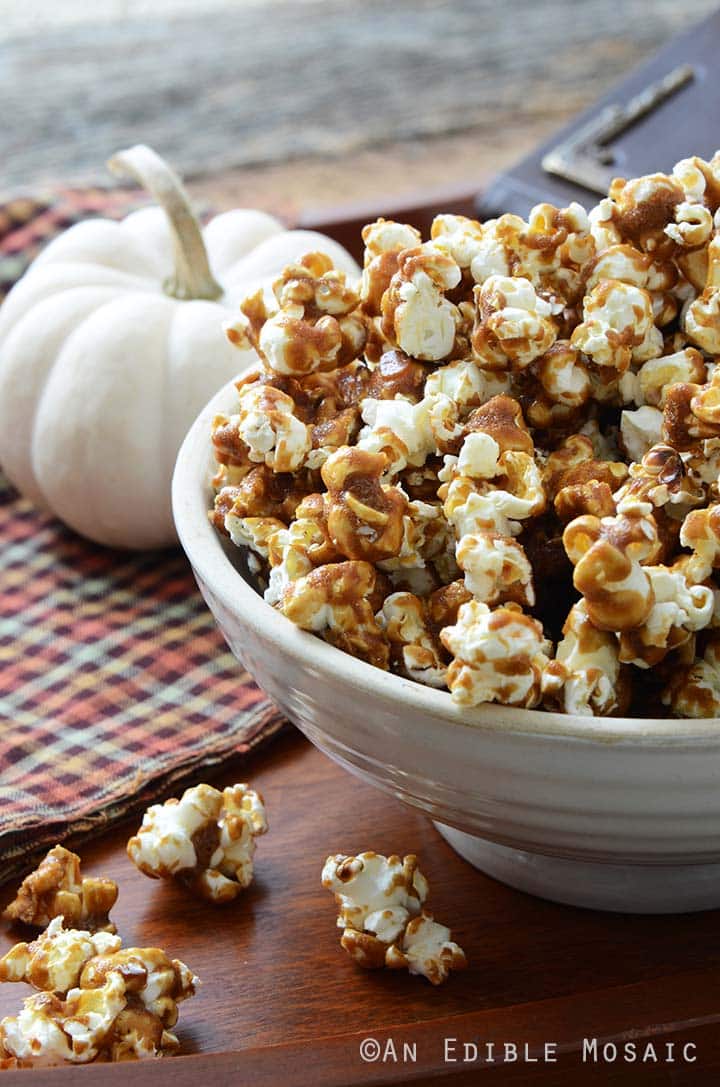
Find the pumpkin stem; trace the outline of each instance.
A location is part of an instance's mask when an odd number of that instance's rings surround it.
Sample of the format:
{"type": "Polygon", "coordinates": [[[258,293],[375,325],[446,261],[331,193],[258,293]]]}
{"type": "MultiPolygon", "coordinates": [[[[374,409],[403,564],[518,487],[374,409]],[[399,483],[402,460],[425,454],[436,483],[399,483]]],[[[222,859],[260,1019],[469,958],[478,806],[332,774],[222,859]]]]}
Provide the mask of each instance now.
{"type": "Polygon", "coordinates": [[[222,296],[223,290],[212,275],[200,225],[192,209],[189,197],[179,177],[159,155],[146,145],[139,144],[115,154],[107,163],[108,169],[117,176],[130,176],[151,194],[166,214],[172,235],[174,252],[174,274],[165,281],[163,288],[168,295],[183,300],[199,299],[214,300],[222,296]]]}

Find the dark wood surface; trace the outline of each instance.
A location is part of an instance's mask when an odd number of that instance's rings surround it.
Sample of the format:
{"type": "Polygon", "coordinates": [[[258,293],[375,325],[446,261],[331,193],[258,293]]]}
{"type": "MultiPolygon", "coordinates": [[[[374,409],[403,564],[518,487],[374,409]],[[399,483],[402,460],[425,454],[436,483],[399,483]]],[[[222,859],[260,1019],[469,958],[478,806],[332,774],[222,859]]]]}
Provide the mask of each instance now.
{"type": "MultiPolygon", "coordinates": [[[[605,915],[549,903],[518,893],[480,874],[453,853],[426,818],[344,773],[291,729],[261,751],[213,778],[220,785],[248,779],[265,793],[271,829],[258,845],[255,883],[245,895],[227,908],[211,908],[170,883],[153,882],[137,872],[125,855],[125,843],[138,822],[126,823],[81,851],[86,872],[116,878],[121,892],[113,916],[127,945],[159,945],[188,963],[204,981],[200,994],[182,1006],[178,1028],[182,1055],[159,1064],[9,1073],[7,1083],[87,1084],[190,1084],[209,1077],[217,1084],[329,1084],[430,1082],[449,1073],[457,1083],[476,1081],[479,1067],[445,1062],[444,1039],[526,1043],[537,1057],[546,1042],[558,1043],[557,1063],[486,1065],[481,1071],[511,1083],[686,1083],[699,1069],[720,1071],[720,917],[715,913],[668,917],[605,915]],[[431,886],[430,906],[468,953],[469,967],[438,988],[401,972],[363,972],[340,950],[333,897],[320,886],[320,870],[327,853],[366,851],[418,853],[431,886]],[[695,1043],[698,1062],[655,1065],[582,1063],[581,1048],[584,1037],[623,1040],[637,1038],[695,1043]],[[384,1048],[391,1037],[401,1057],[403,1041],[417,1045],[417,1063],[386,1062],[362,1063],[358,1048],[364,1037],[375,1037],[384,1048]]],[[[14,1012],[27,992],[24,984],[0,987],[0,1015],[14,1012]]],[[[24,934],[3,924],[0,942],[3,951],[24,934]]],[[[12,890],[6,887],[0,902],[4,906],[12,890]]]]}

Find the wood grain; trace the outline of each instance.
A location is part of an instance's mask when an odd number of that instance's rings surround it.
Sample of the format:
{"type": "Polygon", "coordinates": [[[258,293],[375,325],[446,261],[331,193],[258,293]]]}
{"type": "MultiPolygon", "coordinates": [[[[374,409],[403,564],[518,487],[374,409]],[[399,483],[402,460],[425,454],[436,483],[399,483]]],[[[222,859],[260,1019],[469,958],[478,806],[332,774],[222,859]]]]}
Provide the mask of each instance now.
{"type": "MultiPolygon", "coordinates": [[[[720,953],[717,912],[674,917],[604,915],[545,902],[514,891],[480,874],[455,855],[425,818],[342,772],[291,729],[267,748],[214,779],[223,785],[247,777],[265,793],[271,830],[258,844],[256,881],[247,894],[230,907],[211,909],[172,884],[156,883],[139,874],[125,856],[124,845],[135,824],[125,824],[82,851],[86,871],[115,877],[121,890],[114,917],[126,944],[158,944],[187,962],[204,980],[200,994],[182,1007],[178,1029],[184,1057],[131,1070],[138,1084],[189,1083],[210,1074],[217,1083],[307,1084],[309,1065],[317,1085],[391,1082],[451,1072],[462,1082],[473,1070],[444,1063],[443,1038],[527,1042],[536,1056],[546,1041],[559,1044],[557,1065],[507,1065],[508,1082],[580,1082],[567,1077],[579,1068],[582,1038],[681,1038],[696,1043],[703,1070],[718,1067],[720,1010],[716,995],[720,953]],[[431,907],[468,953],[469,968],[438,989],[400,972],[364,973],[340,950],[332,897],[320,887],[319,872],[327,853],[355,852],[370,848],[382,852],[418,852],[431,885],[431,907]],[[361,1063],[358,1046],[365,1036],[417,1043],[418,1061],[412,1066],[361,1063]]],[[[604,1070],[582,1065],[582,1082],[645,1082],[645,1070],[632,1066],[613,1069],[618,1078],[595,1078],[604,1070]]],[[[83,1069],[83,1083],[126,1083],[129,1069],[99,1066],[83,1069]]],[[[0,1015],[14,1012],[27,991],[24,985],[0,987],[0,1015]]],[[[75,1084],[80,1078],[75,1069],[33,1074],[39,1084],[75,1084]]],[[[0,938],[3,951],[22,935],[4,925],[0,938]]],[[[26,1073],[8,1073],[8,1082],[27,1083],[26,1073]]]]}
{"type": "MultiPolygon", "coordinates": [[[[105,178],[104,162],[114,150],[140,140],[153,144],[188,176],[209,175],[231,168],[323,158],[339,160],[368,148],[415,141],[422,168],[430,170],[432,156],[425,156],[421,141],[472,132],[479,159],[529,139],[533,142],[585,106],[672,35],[712,11],[715,0],[629,0],[620,8],[608,0],[519,0],[503,7],[492,0],[394,0],[366,0],[362,5],[340,0],[278,1],[207,6],[198,0],[195,14],[170,15],[145,4],[145,16],[101,21],[93,5],[71,24],[14,36],[2,42],[0,71],[3,111],[1,186],[26,188],[45,181],[105,178]]],[[[433,166],[445,176],[408,178],[407,188],[447,181],[452,164],[441,144],[433,166]]],[[[385,190],[403,185],[391,158],[382,178],[385,190]]],[[[338,202],[337,179],[329,198],[308,187],[299,199],[338,202]]],[[[366,185],[378,184],[378,170],[369,164],[362,176],[366,185]]]]}

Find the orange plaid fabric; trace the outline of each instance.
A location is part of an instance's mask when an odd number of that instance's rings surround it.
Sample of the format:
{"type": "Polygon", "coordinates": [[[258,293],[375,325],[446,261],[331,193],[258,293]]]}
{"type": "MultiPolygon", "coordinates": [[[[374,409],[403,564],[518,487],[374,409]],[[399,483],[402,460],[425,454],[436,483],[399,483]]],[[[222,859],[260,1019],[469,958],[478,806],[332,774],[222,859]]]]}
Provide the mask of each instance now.
{"type": "MultiPolygon", "coordinates": [[[[13,877],[37,853],[70,836],[88,836],[154,799],[172,786],[247,750],[275,733],[284,723],[281,715],[227,649],[196,587],[187,560],[177,551],[132,555],[102,548],[85,541],[17,495],[0,474],[0,882],[13,877]]],[[[0,280],[8,240],[0,237],[0,280]]],[[[39,231],[24,221],[22,231],[37,240],[39,231]]],[[[43,210],[44,222],[55,230],[58,221],[43,210]]]]}

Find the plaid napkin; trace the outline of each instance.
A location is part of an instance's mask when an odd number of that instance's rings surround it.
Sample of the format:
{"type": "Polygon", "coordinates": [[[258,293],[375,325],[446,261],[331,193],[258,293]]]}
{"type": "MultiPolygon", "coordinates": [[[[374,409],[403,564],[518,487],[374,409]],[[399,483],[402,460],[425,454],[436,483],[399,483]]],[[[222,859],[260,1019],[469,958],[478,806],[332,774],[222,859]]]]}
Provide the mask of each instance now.
{"type": "MultiPolygon", "coordinates": [[[[133,554],[109,550],[85,541],[16,494],[0,472],[0,883],[11,878],[50,846],[70,835],[90,836],[206,768],[244,752],[274,734],[284,723],[281,715],[227,649],[196,587],[186,558],[178,551],[133,554]]],[[[131,194],[93,192],[65,194],[59,201],[20,201],[0,206],[0,283],[9,286],[13,275],[20,274],[33,253],[57,231],[87,213],[122,214],[131,202],[131,194]]]]}

